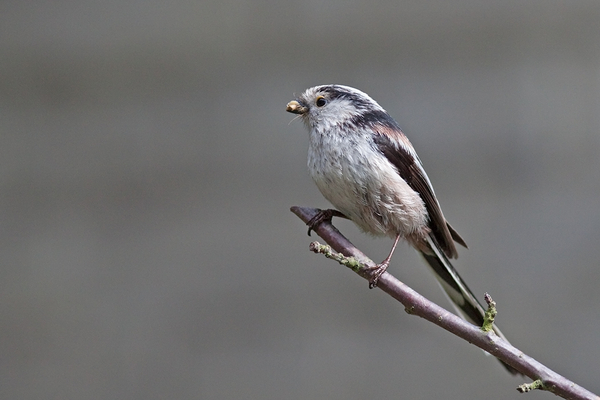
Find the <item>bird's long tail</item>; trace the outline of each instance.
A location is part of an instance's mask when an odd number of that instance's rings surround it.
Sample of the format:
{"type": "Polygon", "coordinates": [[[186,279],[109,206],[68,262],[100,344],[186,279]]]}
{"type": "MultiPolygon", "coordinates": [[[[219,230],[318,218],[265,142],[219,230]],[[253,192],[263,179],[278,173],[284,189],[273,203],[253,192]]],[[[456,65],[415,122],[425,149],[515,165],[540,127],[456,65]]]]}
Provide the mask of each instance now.
{"type": "MultiPolygon", "coordinates": [[[[448,258],[439,247],[434,239],[430,238],[429,243],[434,254],[427,254],[421,251],[419,252],[433,271],[436,278],[460,315],[466,320],[478,326],[482,326],[484,319],[484,309],[454,268],[448,258]]],[[[518,374],[518,371],[501,361],[504,367],[512,374],[518,374]]],[[[494,324],[493,328],[495,333],[504,340],[507,341],[505,337],[499,329],[494,324]]]]}

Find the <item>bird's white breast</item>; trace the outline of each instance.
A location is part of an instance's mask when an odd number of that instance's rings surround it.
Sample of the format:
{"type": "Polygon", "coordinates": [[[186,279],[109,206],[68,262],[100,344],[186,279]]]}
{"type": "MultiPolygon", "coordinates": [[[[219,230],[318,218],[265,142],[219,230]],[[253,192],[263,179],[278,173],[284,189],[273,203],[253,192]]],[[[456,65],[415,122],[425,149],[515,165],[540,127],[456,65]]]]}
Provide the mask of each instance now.
{"type": "Polygon", "coordinates": [[[308,165],[311,176],[324,197],[331,202],[333,206],[355,222],[363,231],[376,235],[386,235],[392,237],[398,234],[407,235],[423,231],[427,225],[427,212],[423,200],[400,176],[395,168],[373,145],[371,134],[366,130],[351,131],[351,135],[335,127],[323,130],[313,127],[310,134],[308,165]]]}

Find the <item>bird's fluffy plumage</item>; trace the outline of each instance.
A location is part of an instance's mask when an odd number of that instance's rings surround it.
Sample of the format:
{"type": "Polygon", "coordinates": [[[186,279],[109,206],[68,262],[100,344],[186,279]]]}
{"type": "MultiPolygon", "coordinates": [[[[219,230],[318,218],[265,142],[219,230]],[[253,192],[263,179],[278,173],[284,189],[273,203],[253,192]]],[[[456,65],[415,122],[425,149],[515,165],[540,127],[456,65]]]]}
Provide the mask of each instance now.
{"type": "MultiPolygon", "coordinates": [[[[479,326],[483,321],[483,309],[451,264],[449,258],[457,258],[456,242],[466,247],[465,242],[447,222],[444,217],[430,181],[415,150],[394,119],[375,101],[362,91],[344,85],[323,85],[310,88],[287,106],[287,111],[300,115],[309,130],[308,168],[311,176],[324,197],[363,231],[374,235],[405,239],[421,253],[461,315],[479,326]]],[[[393,251],[383,263],[388,263],[393,251]]],[[[496,333],[501,336],[500,331],[495,328],[496,333]]]]}
{"type": "Polygon", "coordinates": [[[307,112],[301,114],[310,132],[308,167],[312,177],[321,192],[336,208],[347,216],[367,233],[394,237],[399,234],[420,250],[428,251],[427,236],[431,231],[447,256],[453,258],[457,255],[451,234],[437,201],[431,184],[414,149],[394,119],[376,102],[365,93],[350,87],[339,85],[324,85],[307,89],[297,100],[307,112]],[[317,106],[318,98],[326,104],[317,106]]]}

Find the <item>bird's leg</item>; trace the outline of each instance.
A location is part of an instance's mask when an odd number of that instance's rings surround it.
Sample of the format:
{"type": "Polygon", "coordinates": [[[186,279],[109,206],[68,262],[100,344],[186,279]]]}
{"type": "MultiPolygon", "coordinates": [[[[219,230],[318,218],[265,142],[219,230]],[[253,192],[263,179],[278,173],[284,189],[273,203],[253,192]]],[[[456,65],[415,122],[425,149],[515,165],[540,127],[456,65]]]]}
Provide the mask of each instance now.
{"type": "Polygon", "coordinates": [[[325,221],[331,222],[333,216],[342,218],[349,219],[349,218],[339,211],[334,209],[328,209],[324,210],[319,210],[317,214],[307,222],[308,228],[308,235],[311,236],[311,231],[325,221]]]}
{"type": "Polygon", "coordinates": [[[382,274],[386,271],[400,238],[400,234],[398,234],[395,239],[391,250],[389,254],[383,261],[383,262],[375,266],[372,270],[371,274],[371,278],[369,281],[369,288],[371,289],[376,287],[379,279],[382,274]]]}

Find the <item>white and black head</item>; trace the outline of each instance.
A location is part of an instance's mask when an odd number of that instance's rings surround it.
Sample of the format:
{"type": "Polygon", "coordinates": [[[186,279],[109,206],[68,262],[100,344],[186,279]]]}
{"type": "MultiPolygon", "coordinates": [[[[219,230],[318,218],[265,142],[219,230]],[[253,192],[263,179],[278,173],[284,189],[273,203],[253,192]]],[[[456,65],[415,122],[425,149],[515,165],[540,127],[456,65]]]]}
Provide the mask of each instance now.
{"type": "Polygon", "coordinates": [[[397,126],[395,122],[379,104],[364,92],[351,87],[340,85],[322,85],[309,88],[295,100],[288,103],[286,111],[300,115],[309,128],[327,130],[336,126],[365,127],[373,124],[397,126]]]}

